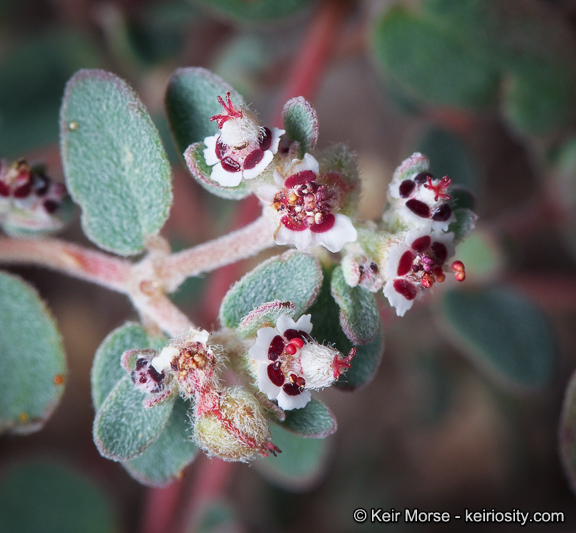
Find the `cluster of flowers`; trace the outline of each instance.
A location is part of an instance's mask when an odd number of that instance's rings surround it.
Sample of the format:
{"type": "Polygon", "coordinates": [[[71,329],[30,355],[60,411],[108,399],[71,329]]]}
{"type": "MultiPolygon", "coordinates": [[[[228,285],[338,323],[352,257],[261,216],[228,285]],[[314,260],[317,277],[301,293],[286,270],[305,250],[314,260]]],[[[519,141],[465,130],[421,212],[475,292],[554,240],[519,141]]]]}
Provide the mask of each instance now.
{"type": "MultiPolygon", "coordinates": [[[[194,413],[192,422],[196,441],[207,453],[230,461],[246,461],[262,456],[275,455],[281,451],[272,443],[265,409],[266,399],[277,400],[279,409],[286,410],[304,407],[311,399],[310,391],[330,386],[350,365],[354,350],[345,359],[336,349],[316,343],[310,335],[312,328],[309,314],[302,316],[297,322],[285,315],[280,315],[275,328],[266,326],[258,330],[256,340],[246,345],[244,352],[245,363],[260,392],[239,386],[224,387],[221,382],[220,373],[224,367],[220,348],[209,341],[210,335],[207,331],[191,329],[185,337],[173,340],[159,352],[149,349],[128,351],[123,354],[122,363],[137,388],[146,394],[144,405],[150,408],[178,394],[193,400],[194,413]]],[[[270,402],[269,409],[275,410],[270,402]]]]}
{"type": "Polygon", "coordinates": [[[306,153],[301,159],[293,158],[291,145],[283,147],[281,141],[285,130],[262,128],[251,113],[234,105],[228,92],[226,102],[219,98],[225,112],[211,118],[217,122],[220,133],[205,139],[204,160],[212,168],[210,178],[222,186],[235,187],[243,180],[255,180],[254,188],[271,223],[277,244],[292,244],[302,251],[320,245],[332,252],[343,252],[347,284],[351,286],[360,285],[373,292],[383,289],[384,296],[402,317],[424,291],[445,280],[447,272],[453,271],[458,282],[465,280],[465,268],[461,261],[447,262],[455,253],[454,234],[448,230],[456,219],[449,202],[451,179],[447,177],[437,179],[427,171],[429,162],[422,154],[416,153],[401,164],[388,187],[388,205],[380,227],[370,227],[355,220],[353,208],[342,214],[351,191],[351,178],[331,169],[325,171],[312,154],[306,153]],[[359,245],[357,228],[365,227],[363,243],[359,245]]]}
{"type": "Polygon", "coordinates": [[[30,231],[53,231],[61,228],[62,222],[58,215],[64,202],[68,199],[68,193],[64,184],[55,182],[42,171],[34,169],[22,159],[11,164],[0,160],[0,220],[7,228],[30,231]]]}

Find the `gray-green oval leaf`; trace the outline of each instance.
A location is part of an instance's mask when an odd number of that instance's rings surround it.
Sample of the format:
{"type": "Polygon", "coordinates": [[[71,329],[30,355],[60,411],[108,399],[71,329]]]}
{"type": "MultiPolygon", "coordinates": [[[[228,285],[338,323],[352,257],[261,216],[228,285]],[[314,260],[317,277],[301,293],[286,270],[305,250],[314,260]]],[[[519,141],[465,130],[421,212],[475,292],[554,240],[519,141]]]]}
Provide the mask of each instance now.
{"type": "Polygon", "coordinates": [[[80,70],[67,84],[62,107],[60,123],[62,159],[68,187],[73,198],[82,207],[82,225],[88,237],[101,248],[123,255],[136,254],[144,249],[146,238],[159,232],[167,219],[172,201],[171,170],[157,130],[138,96],[125,81],[110,73],[99,70],[80,70]]]}
{"type": "Polygon", "coordinates": [[[59,403],[67,376],[67,367],[61,337],[48,310],[35,291],[20,279],[5,273],[0,273],[0,322],[3,326],[0,330],[0,358],[2,371],[0,377],[0,432],[27,433],[40,429],[59,403]]]}
{"type": "Polygon", "coordinates": [[[286,411],[286,418],[280,425],[290,431],[304,437],[313,438],[324,438],[334,433],[337,429],[337,423],[334,415],[330,409],[323,403],[317,400],[312,400],[303,408],[286,411]]]}
{"type": "Polygon", "coordinates": [[[521,293],[509,287],[500,286],[469,290],[452,290],[444,293],[441,302],[441,308],[450,332],[456,340],[477,363],[508,384],[534,388],[546,385],[552,376],[556,366],[557,354],[557,346],[554,333],[545,314],[521,293]]]}

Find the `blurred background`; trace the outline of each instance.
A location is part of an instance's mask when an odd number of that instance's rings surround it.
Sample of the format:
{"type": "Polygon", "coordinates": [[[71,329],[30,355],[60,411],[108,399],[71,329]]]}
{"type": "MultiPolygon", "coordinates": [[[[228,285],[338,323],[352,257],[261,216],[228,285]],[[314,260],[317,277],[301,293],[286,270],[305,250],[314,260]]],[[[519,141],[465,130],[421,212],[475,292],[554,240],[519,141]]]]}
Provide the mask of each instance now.
{"type": "MultiPolygon", "coordinates": [[[[563,512],[564,523],[529,524],[530,532],[576,530],[576,497],[570,487],[574,466],[564,474],[558,450],[562,403],[575,366],[576,259],[576,4],[569,0],[282,0],[25,0],[0,0],[0,157],[47,163],[50,176],[63,180],[58,143],[58,115],[65,83],[79,68],[102,68],[125,78],[141,96],[162,135],[173,166],[175,201],[165,232],[175,250],[204,242],[258,216],[255,204],[224,200],[210,195],[190,178],[172,141],[163,109],[164,93],[172,72],[179,67],[202,66],[214,71],[244,94],[264,123],[276,125],[283,103],[299,88],[317,109],[320,127],[319,149],[345,141],[357,154],[364,190],[360,208],[366,218],[378,218],[384,208],[387,184],[396,166],[416,150],[429,155],[436,176],[448,175],[475,193],[479,228],[459,255],[467,266],[468,299],[457,305],[438,291],[399,320],[381,297],[386,346],[378,373],[370,384],[353,394],[330,389],[320,395],[338,417],[339,431],[328,439],[327,454],[309,475],[279,482],[255,466],[235,465],[194,526],[186,526],[185,510],[198,489],[193,483],[209,462],[202,456],[185,472],[181,485],[183,508],[175,514],[189,531],[363,531],[385,526],[355,523],[351,515],[356,508],[414,509],[462,514],[466,510],[563,512]],[[501,290],[526,302],[545,338],[538,354],[548,378],[524,379],[526,362],[513,349],[522,345],[522,314],[493,339],[503,352],[482,346],[482,338],[490,335],[490,306],[466,309],[474,294],[501,290]],[[500,358],[515,357],[516,370],[502,372],[500,358]]],[[[100,457],[91,438],[93,411],[90,393],[90,370],[95,350],[110,331],[136,315],[123,297],[56,273],[33,268],[9,268],[35,285],[52,310],[64,339],[71,374],[62,403],[44,429],[30,436],[3,436],[0,440],[0,513],[34,512],[43,519],[40,531],[150,531],[143,522],[151,492],[130,478],[121,466],[100,457]]],[[[219,302],[212,297],[261,260],[261,256],[222,273],[189,280],[173,298],[202,327],[215,326],[219,302]]],[[[519,524],[406,523],[402,520],[384,527],[391,532],[506,531],[520,528],[519,524]]],[[[90,246],[76,219],[60,237],[90,246]]]]}

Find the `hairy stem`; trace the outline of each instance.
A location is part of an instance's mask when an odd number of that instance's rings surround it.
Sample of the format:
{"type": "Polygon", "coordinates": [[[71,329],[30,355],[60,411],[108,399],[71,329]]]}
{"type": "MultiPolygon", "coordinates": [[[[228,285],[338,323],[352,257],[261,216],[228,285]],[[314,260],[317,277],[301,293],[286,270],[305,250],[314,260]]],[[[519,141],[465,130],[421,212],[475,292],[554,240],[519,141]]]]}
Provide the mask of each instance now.
{"type": "Polygon", "coordinates": [[[163,280],[165,288],[169,292],[175,291],[185,279],[238,261],[255,255],[261,251],[274,245],[273,232],[268,221],[261,217],[250,225],[214,240],[180,252],[167,257],[161,266],[159,272],[159,277],[163,280]]]}

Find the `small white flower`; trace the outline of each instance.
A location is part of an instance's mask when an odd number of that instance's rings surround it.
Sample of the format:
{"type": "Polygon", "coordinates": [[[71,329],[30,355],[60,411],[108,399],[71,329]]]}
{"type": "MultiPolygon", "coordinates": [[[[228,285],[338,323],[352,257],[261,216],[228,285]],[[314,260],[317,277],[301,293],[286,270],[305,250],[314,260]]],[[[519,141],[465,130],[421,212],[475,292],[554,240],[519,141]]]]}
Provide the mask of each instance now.
{"type": "Polygon", "coordinates": [[[239,108],[235,108],[230,98],[230,93],[227,93],[227,102],[218,96],[219,101],[226,113],[213,116],[211,120],[217,120],[221,133],[203,139],[206,146],[203,152],[206,164],[212,167],[210,178],[225,187],[234,187],[240,184],[243,179],[253,179],[262,173],[272,161],[274,156],[277,152],[280,138],[285,131],[277,128],[268,129],[260,126],[253,115],[246,110],[239,108]]]}
{"type": "Polygon", "coordinates": [[[345,244],[356,241],[357,231],[348,216],[336,212],[339,208],[338,201],[339,193],[333,187],[318,180],[319,174],[319,164],[311,154],[305,154],[302,160],[296,159],[275,170],[274,177],[277,187],[266,185],[259,188],[258,195],[261,201],[268,206],[277,227],[275,234],[275,240],[278,245],[293,244],[300,250],[306,250],[321,245],[333,252],[339,252],[345,244]]]}

